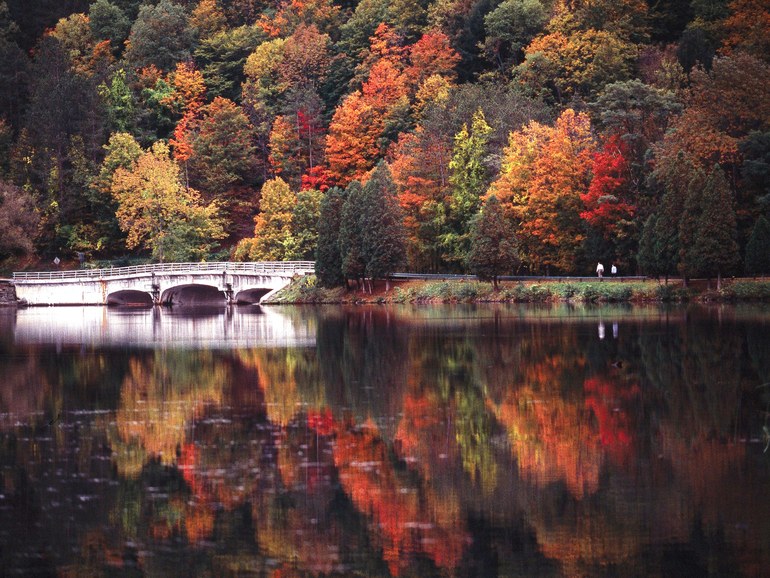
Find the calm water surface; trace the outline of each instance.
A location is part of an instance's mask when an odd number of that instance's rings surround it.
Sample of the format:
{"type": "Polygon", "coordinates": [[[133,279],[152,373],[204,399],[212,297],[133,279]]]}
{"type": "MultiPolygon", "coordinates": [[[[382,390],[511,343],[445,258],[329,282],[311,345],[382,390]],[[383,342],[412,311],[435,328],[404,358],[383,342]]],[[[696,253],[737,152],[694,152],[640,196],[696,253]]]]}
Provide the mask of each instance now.
{"type": "Polygon", "coordinates": [[[766,307],[612,308],[456,306],[449,307],[245,308],[184,311],[89,308],[37,308],[0,311],[0,574],[11,576],[483,576],[762,576],[770,567],[770,310],[766,307]]]}

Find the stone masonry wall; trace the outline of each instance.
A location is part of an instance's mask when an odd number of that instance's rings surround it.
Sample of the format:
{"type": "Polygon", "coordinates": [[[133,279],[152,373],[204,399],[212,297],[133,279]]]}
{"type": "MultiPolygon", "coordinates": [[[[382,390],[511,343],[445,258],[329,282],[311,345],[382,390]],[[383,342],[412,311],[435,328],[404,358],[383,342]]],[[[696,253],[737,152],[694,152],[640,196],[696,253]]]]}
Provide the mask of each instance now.
{"type": "Polygon", "coordinates": [[[0,280],[0,306],[15,305],[17,304],[17,300],[16,295],[15,288],[9,281],[5,280],[0,280]]]}

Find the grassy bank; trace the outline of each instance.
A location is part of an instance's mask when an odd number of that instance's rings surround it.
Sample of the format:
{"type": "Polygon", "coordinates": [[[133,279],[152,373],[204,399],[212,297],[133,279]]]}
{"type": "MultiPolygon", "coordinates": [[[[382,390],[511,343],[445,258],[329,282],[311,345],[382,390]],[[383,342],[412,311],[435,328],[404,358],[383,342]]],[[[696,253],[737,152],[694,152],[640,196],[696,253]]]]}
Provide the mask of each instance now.
{"type": "Polygon", "coordinates": [[[685,288],[679,280],[663,283],[654,280],[636,281],[607,280],[601,281],[527,281],[501,282],[496,291],[491,283],[469,280],[404,280],[391,283],[390,289],[386,290],[384,282],[376,282],[371,293],[362,290],[341,288],[329,289],[318,286],[314,276],[296,278],[288,287],[275,295],[270,302],[283,304],[302,303],[462,303],[487,302],[536,303],[558,302],[605,303],[633,302],[742,301],[770,301],[770,280],[741,279],[724,281],[720,292],[715,289],[716,282],[694,281],[685,288]]]}

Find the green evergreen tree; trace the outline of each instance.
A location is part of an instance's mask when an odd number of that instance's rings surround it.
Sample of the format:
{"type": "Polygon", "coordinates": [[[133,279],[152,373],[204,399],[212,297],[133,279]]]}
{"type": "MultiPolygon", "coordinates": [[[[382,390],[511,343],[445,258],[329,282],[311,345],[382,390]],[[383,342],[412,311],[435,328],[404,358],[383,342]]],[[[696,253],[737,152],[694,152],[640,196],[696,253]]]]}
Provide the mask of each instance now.
{"type": "Polygon", "coordinates": [[[755,275],[760,275],[764,276],[770,273],[770,222],[762,214],[757,220],[752,230],[752,233],[746,246],[745,265],[746,272],[755,275]]]}
{"type": "Polygon", "coordinates": [[[471,237],[471,248],[468,257],[468,266],[471,271],[483,279],[491,279],[496,290],[498,285],[498,277],[503,273],[515,270],[520,262],[517,245],[512,225],[505,216],[501,205],[496,196],[492,195],[486,201],[481,212],[473,221],[471,237]]]}
{"type": "Polygon", "coordinates": [[[657,220],[657,216],[654,212],[645,220],[642,230],[637,257],[637,262],[641,270],[646,274],[650,276],[658,276],[665,272],[661,270],[655,247],[655,232],[657,220]]]}
{"type": "Polygon", "coordinates": [[[352,181],[345,190],[346,199],[343,205],[340,225],[339,240],[340,253],[342,265],[342,273],[346,279],[360,280],[365,276],[366,262],[363,256],[361,223],[359,218],[362,208],[363,189],[358,181],[352,181]]]}
{"type": "Polygon", "coordinates": [[[688,186],[686,196],[684,200],[683,210],[679,219],[678,228],[679,255],[678,268],[686,283],[688,279],[701,273],[699,249],[695,242],[704,205],[703,199],[706,176],[702,170],[698,169],[692,176],[688,186]]]}
{"type": "Polygon", "coordinates": [[[670,275],[676,274],[678,270],[680,247],[678,226],[685,199],[680,195],[679,191],[671,190],[665,194],[661,200],[661,206],[654,221],[654,227],[651,233],[652,246],[655,257],[656,273],[665,276],[666,283],[670,275]]]}
{"type": "Polygon", "coordinates": [[[737,241],[737,229],[730,188],[724,173],[719,165],[715,165],[706,180],[701,197],[702,202],[697,231],[694,241],[696,269],[710,279],[715,273],[717,277],[717,289],[721,289],[721,279],[723,275],[733,273],[741,261],[737,241]]]}
{"type": "Polygon", "coordinates": [[[334,287],[344,285],[345,279],[342,269],[342,256],[340,250],[340,232],[343,208],[345,201],[345,191],[335,187],[328,191],[321,202],[320,211],[320,217],[318,223],[318,238],[315,262],[315,272],[320,284],[325,287],[334,287]]]}
{"type": "Polygon", "coordinates": [[[362,198],[362,209],[359,216],[362,233],[362,253],[366,264],[365,275],[371,279],[386,278],[386,291],[389,287],[387,280],[389,275],[406,264],[406,234],[403,223],[403,214],[396,195],[396,186],[392,178],[389,167],[381,160],[363,189],[362,198]]]}

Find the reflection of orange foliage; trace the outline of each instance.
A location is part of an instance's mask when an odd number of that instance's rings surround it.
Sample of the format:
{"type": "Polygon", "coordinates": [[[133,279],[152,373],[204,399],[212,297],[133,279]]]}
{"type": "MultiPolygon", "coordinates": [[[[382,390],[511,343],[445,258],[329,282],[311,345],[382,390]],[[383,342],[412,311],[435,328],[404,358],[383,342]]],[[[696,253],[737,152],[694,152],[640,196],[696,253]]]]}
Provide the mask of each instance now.
{"type": "Polygon", "coordinates": [[[563,574],[569,576],[585,576],[593,574],[588,569],[597,567],[606,568],[613,564],[619,564],[635,555],[641,550],[641,536],[635,528],[627,529],[611,526],[606,516],[590,511],[590,507],[586,506],[583,511],[577,514],[577,518],[553,524],[553,517],[540,515],[533,521],[537,531],[538,543],[543,554],[549,558],[557,560],[563,565],[563,574]],[[579,519],[579,527],[572,527],[579,519]]]}
{"type": "Polygon", "coordinates": [[[529,478],[537,485],[543,485],[560,480],[564,481],[572,494],[579,499],[598,490],[603,455],[601,443],[590,413],[576,403],[562,398],[557,388],[537,394],[527,386],[511,391],[501,403],[491,408],[497,418],[508,430],[513,453],[517,459],[522,475],[529,478]]]}
{"type": "Polygon", "coordinates": [[[638,396],[640,389],[636,386],[628,388],[619,388],[615,383],[597,376],[585,380],[584,387],[586,394],[585,406],[592,411],[598,423],[600,441],[611,459],[616,463],[626,463],[630,456],[632,440],[628,414],[622,406],[626,402],[638,396]]]}
{"type": "Polygon", "coordinates": [[[398,477],[391,464],[387,449],[375,426],[368,424],[359,430],[345,430],[338,433],[334,456],[342,485],[358,509],[368,516],[381,541],[383,556],[393,576],[400,575],[408,566],[411,557],[417,553],[422,553],[432,559],[439,568],[452,569],[460,562],[467,539],[457,504],[443,500],[426,489],[409,486],[409,482],[398,477]]]}
{"type": "Polygon", "coordinates": [[[424,448],[421,442],[421,434],[441,423],[437,414],[435,400],[424,394],[407,394],[404,399],[403,409],[404,417],[400,422],[396,434],[400,456],[410,461],[419,460],[419,455],[424,457],[424,449],[434,452],[435,448],[424,448]]]}
{"type": "Polygon", "coordinates": [[[138,440],[148,455],[160,457],[163,463],[169,464],[175,459],[177,448],[184,444],[186,436],[186,425],[201,413],[207,403],[221,403],[221,386],[226,380],[223,368],[216,367],[203,373],[195,363],[188,368],[189,372],[181,372],[176,376],[171,368],[176,368],[182,365],[178,360],[153,359],[145,362],[135,358],[130,360],[128,373],[121,388],[121,404],[116,417],[118,432],[122,441],[128,443],[138,440]]]}

